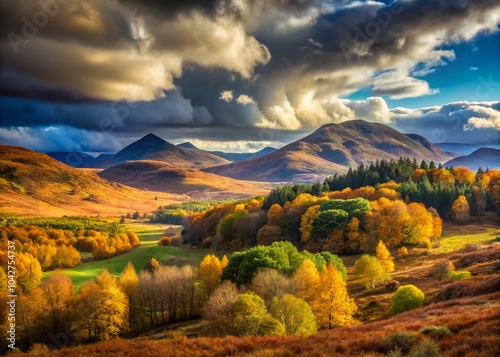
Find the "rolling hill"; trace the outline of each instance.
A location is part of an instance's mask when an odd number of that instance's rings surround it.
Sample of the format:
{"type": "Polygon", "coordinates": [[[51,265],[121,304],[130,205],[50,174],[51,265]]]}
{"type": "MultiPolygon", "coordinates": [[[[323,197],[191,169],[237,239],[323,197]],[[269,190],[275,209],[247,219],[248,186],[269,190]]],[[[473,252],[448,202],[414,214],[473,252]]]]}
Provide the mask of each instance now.
{"type": "Polygon", "coordinates": [[[405,135],[383,124],[373,123],[362,120],[354,120],[336,124],[326,124],[308,136],[292,143],[272,153],[244,161],[208,168],[202,171],[244,180],[275,182],[308,182],[320,180],[329,175],[346,172],[348,168],[362,164],[367,164],[383,159],[398,159],[402,157],[416,158],[418,160],[433,160],[437,162],[445,162],[458,155],[443,151],[421,136],[413,134],[405,135]]]}
{"type": "Polygon", "coordinates": [[[153,134],[150,133],[139,140],[127,146],[109,158],[94,165],[91,167],[107,168],[126,161],[145,160],[151,160],[167,162],[179,168],[204,168],[216,165],[226,164],[228,161],[207,151],[187,149],[170,143],[153,134]]]}
{"type": "Polygon", "coordinates": [[[177,194],[185,194],[194,199],[214,199],[251,197],[260,194],[264,195],[268,193],[271,188],[269,184],[241,181],[226,177],[221,176],[192,169],[186,169],[178,168],[170,164],[158,161],[141,160],[125,162],[104,170],[97,175],[108,180],[119,182],[129,186],[138,188],[177,194]]]}
{"type": "Polygon", "coordinates": [[[455,167],[466,167],[471,170],[476,171],[480,167],[485,170],[486,168],[493,169],[500,169],[500,150],[495,149],[491,148],[481,148],[468,155],[464,156],[457,157],[445,163],[444,166],[448,167],[452,166],[455,167]]]}
{"type": "Polygon", "coordinates": [[[107,214],[122,214],[135,211],[147,212],[152,211],[159,206],[184,200],[187,197],[159,192],[147,192],[102,179],[90,170],[72,168],[44,154],[19,147],[0,145],[0,213],[9,213],[47,215],[54,216],[63,215],[94,214],[98,213],[107,214]]]}

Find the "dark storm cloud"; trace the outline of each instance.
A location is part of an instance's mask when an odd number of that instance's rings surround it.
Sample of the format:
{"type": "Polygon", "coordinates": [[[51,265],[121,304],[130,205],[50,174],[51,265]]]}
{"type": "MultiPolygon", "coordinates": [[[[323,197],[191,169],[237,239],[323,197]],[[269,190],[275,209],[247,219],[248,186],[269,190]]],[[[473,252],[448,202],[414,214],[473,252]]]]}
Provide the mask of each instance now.
{"type": "MultiPolygon", "coordinates": [[[[496,30],[500,17],[500,2],[491,0],[463,1],[423,0],[388,2],[361,2],[305,0],[203,1],[75,0],[58,5],[57,12],[45,25],[37,28],[37,35],[21,43],[16,54],[7,33],[21,34],[27,18],[31,23],[42,4],[53,3],[57,0],[1,2],[2,13],[10,13],[0,25],[2,60],[0,71],[0,103],[5,110],[0,115],[0,128],[62,126],[99,132],[103,118],[111,120],[116,136],[126,141],[135,134],[157,130],[187,138],[201,138],[214,141],[243,140],[263,130],[279,133],[273,140],[256,137],[257,141],[286,141],[297,132],[306,133],[325,123],[361,118],[387,123],[396,118],[398,126],[407,131],[420,129],[426,136],[433,135],[430,130],[444,128],[451,138],[471,139],[476,134],[440,125],[447,114],[439,109],[402,118],[390,110],[382,97],[371,97],[357,102],[341,98],[365,87],[377,96],[385,95],[394,99],[427,95],[437,92],[421,77],[423,73],[454,59],[454,52],[441,50],[443,45],[470,40],[479,33],[496,30]],[[232,100],[220,100],[223,92],[232,92],[232,100]]],[[[476,109],[462,112],[462,125],[468,124],[492,137],[497,133],[492,110],[481,114],[476,109]]]]}

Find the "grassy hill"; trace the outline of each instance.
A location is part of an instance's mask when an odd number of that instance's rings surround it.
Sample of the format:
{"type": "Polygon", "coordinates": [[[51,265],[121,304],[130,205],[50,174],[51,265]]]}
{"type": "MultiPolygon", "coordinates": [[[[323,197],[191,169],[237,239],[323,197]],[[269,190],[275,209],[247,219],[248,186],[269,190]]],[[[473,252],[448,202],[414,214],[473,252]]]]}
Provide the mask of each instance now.
{"type": "Polygon", "coordinates": [[[360,164],[368,164],[383,159],[398,159],[402,157],[430,160],[437,162],[446,162],[457,155],[446,152],[431,143],[427,139],[415,134],[405,135],[383,124],[372,123],[361,120],[353,120],[337,124],[326,124],[313,133],[274,152],[245,161],[204,169],[204,171],[243,180],[266,181],[272,182],[281,181],[314,181],[321,180],[326,176],[336,173],[346,173],[349,167],[354,167],[360,164]]]}
{"type": "Polygon", "coordinates": [[[230,178],[200,171],[193,169],[185,169],[176,167],[168,163],[157,161],[144,160],[125,162],[104,170],[98,174],[105,179],[122,183],[132,187],[177,194],[185,194],[195,199],[212,200],[214,199],[251,197],[257,195],[267,195],[271,188],[269,184],[235,180],[230,178]]]}
{"type": "Polygon", "coordinates": [[[114,215],[137,211],[148,212],[155,210],[158,206],[186,200],[186,196],[140,190],[102,179],[90,170],[72,168],[44,154],[19,147],[0,145],[0,213],[31,214],[50,216],[92,214],[114,215]]]}

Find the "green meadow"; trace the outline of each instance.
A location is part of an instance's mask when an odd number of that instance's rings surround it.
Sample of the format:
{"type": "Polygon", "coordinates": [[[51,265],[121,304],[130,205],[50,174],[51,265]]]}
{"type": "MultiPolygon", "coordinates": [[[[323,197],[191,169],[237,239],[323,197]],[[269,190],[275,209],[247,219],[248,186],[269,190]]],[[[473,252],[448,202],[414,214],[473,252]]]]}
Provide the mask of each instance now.
{"type": "MultiPolygon", "coordinates": [[[[105,269],[118,278],[128,262],[132,262],[137,272],[143,269],[146,264],[151,258],[155,258],[161,263],[166,262],[170,264],[181,264],[187,262],[198,264],[206,253],[186,248],[167,246],[158,246],[157,242],[164,234],[169,225],[147,224],[132,224],[127,226],[140,237],[141,245],[130,252],[105,260],[87,262],[70,269],[63,269],[64,274],[70,277],[76,287],[80,287],[85,282],[93,279],[105,269]]],[[[48,271],[43,274],[43,278],[52,276],[55,271],[48,271]]],[[[180,230],[180,226],[173,226],[180,230]]]]}

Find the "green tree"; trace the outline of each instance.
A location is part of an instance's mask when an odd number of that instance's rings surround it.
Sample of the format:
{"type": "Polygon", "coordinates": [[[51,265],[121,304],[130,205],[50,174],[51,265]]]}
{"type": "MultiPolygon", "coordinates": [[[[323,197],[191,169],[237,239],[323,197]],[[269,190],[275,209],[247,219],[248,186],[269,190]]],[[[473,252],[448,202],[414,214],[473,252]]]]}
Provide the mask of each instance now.
{"type": "Polygon", "coordinates": [[[387,280],[388,279],[387,274],[385,269],[378,258],[365,254],[355,262],[354,270],[355,274],[360,276],[364,278],[364,283],[366,288],[374,288],[377,284],[387,280]]]}
{"type": "Polygon", "coordinates": [[[397,291],[393,294],[392,298],[391,313],[396,314],[423,306],[424,299],[425,295],[420,289],[413,285],[404,285],[399,287],[397,291]]]}
{"type": "Polygon", "coordinates": [[[315,318],[310,306],[305,301],[290,294],[286,294],[279,297],[273,298],[270,310],[271,315],[280,321],[285,328],[286,335],[300,334],[304,334],[304,335],[316,333],[317,329],[315,318]]]}
{"type": "Polygon", "coordinates": [[[349,213],[341,209],[332,209],[320,212],[314,220],[312,226],[311,236],[314,240],[318,241],[322,241],[327,235],[331,233],[334,229],[343,228],[347,225],[349,213]]]}
{"type": "Polygon", "coordinates": [[[233,303],[233,311],[234,315],[233,324],[236,334],[240,336],[257,335],[281,335],[285,333],[285,328],[281,322],[270,314],[267,310],[263,299],[251,291],[240,295],[239,295],[233,303]]]}

